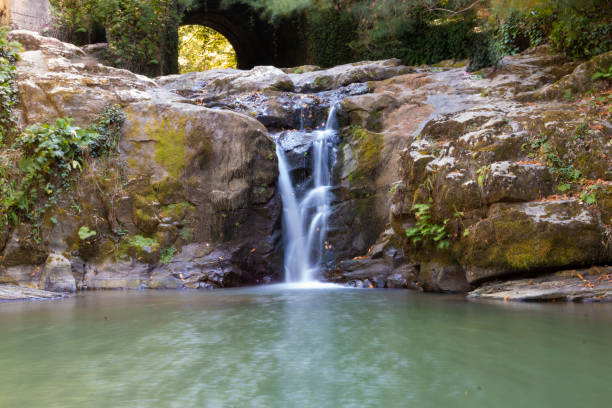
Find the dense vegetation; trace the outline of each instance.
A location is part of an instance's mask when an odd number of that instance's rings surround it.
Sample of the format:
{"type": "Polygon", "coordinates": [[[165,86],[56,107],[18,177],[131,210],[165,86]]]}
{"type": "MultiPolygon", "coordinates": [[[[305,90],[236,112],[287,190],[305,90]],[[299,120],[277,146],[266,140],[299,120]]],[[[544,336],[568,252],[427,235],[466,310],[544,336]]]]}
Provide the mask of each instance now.
{"type": "Polygon", "coordinates": [[[13,136],[16,131],[16,125],[15,120],[12,114],[12,108],[17,102],[17,91],[15,81],[15,63],[18,58],[18,53],[20,49],[20,44],[9,42],[6,37],[7,28],[0,26],[0,149],[5,140],[13,136]]]}
{"type": "Polygon", "coordinates": [[[109,45],[106,55],[107,62],[116,66],[151,75],[162,75],[178,71],[177,63],[173,58],[176,54],[176,37],[183,11],[190,5],[191,0],[50,0],[55,12],[55,20],[61,39],[80,44],[91,42],[101,28],[106,32],[106,39],[109,45]]]}
{"type": "MultiPolygon", "coordinates": [[[[248,4],[273,25],[284,19],[296,21],[295,27],[308,46],[307,54],[310,63],[327,66],[358,60],[397,57],[407,64],[432,64],[447,59],[461,60],[471,58],[470,70],[496,64],[504,54],[514,53],[549,41],[558,51],[574,58],[586,58],[612,49],[612,8],[607,0],[563,0],[554,2],[537,0],[354,0],[223,0],[222,4],[228,7],[236,3],[248,4]]],[[[149,75],[159,75],[177,71],[175,57],[177,32],[183,12],[193,4],[194,0],[52,0],[56,15],[56,22],[66,40],[85,43],[98,36],[101,29],[105,30],[109,46],[107,57],[109,63],[149,75]]],[[[196,35],[207,47],[208,62],[198,57],[194,47],[183,42],[181,58],[185,65],[184,71],[234,65],[226,43],[203,30],[196,35]]]]}
{"type": "Polygon", "coordinates": [[[496,64],[503,55],[515,53],[531,46],[536,46],[548,41],[560,52],[575,58],[588,58],[612,49],[612,8],[607,0],[563,0],[554,2],[535,0],[353,0],[303,0],[292,2],[277,0],[225,0],[226,3],[243,2],[257,9],[273,22],[283,17],[297,13],[307,14],[309,22],[305,35],[313,41],[315,63],[322,65],[332,65],[338,63],[334,50],[345,55],[347,46],[350,54],[345,60],[376,59],[395,57],[400,58],[407,64],[431,64],[446,59],[460,60],[471,57],[471,70],[496,64]]]}
{"type": "Polygon", "coordinates": [[[612,50],[612,8],[607,0],[586,0],[582,1],[566,0],[555,2],[536,2],[530,7],[526,7],[518,2],[513,2],[494,0],[491,10],[501,23],[497,32],[502,51],[507,54],[513,54],[521,51],[529,47],[536,46],[549,41],[556,50],[576,59],[590,58],[596,55],[612,50]]]}

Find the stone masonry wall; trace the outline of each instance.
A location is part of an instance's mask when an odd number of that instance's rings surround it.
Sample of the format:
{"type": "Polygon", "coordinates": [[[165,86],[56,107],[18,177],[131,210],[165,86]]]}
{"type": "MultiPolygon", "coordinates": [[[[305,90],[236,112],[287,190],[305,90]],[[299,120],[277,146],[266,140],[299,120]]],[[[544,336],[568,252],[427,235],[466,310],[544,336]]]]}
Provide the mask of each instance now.
{"type": "Polygon", "coordinates": [[[0,9],[5,8],[8,2],[8,14],[11,26],[16,29],[25,29],[39,32],[49,24],[51,17],[51,10],[49,0],[0,0],[0,9]]]}

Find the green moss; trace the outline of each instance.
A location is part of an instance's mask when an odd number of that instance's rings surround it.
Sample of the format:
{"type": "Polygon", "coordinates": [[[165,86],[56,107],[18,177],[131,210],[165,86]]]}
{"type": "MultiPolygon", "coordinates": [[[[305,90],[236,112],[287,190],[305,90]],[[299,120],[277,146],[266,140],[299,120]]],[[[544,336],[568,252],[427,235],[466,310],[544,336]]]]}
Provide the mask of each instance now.
{"type": "Polygon", "coordinates": [[[351,129],[351,144],[358,168],[349,175],[349,182],[357,182],[370,178],[377,169],[380,163],[380,154],[383,147],[383,138],[381,134],[370,132],[360,126],[356,126],[351,129]]]}
{"type": "Polygon", "coordinates": [[[183,118],[175,118],[171,119],[165,119],[149,124],[145,131],[151,138],[157,142],[155,147],[154,160],[166,170],[171,177],[178,178],[185,165],[186,120],[183,118]]]}
{"type": "Polygon", "coordinates": [[[184,189],[183,185],[178,180],[171,178],[167,178],[163,180],[152,185],[153,193],[158,201],[164,205],[168,205],[174,203],[182,202],[184,199],[184,189]]]}
{"type": "Polygon", "coordinates": [[[142,208],[135,207],[133,208],[132,215],[134,222],[139,229],[148,233],[153,233],[156,229],[159,224],[159,220],[156,213],[154,208],[150,206],[146,207],[140,207],[142,208]]]}
{"type": "Polygon", "coordinates": [[[530,239],[515,243],[507,248],[503,248],[503,252],[508,265],[517,270],[527,270],[539,266],[542,262],[549,254],[552,248],[551,242],[538,239],[530,239]]]}
{"type": "Polygon", "coordinates": [[[182,203],[172,204],[164,207],[161,212],[161,216],[164,218],[170,218],[177,221],[184,219],[187,213],[195,208],[193,205],[187,202],[180,202],[182,203]]]}
{"type": "Polygon", "coordinates": [[[193,229],[188,227],[183,227],[185,228],[181,229],[180,234],[181,238],[186,242],[184,243],[188,243],[192,242],[193,238],[193,229]]]}
{"type": "Polygon", "coordinates": [[[158,261],[160,256],[160,244],[156,239],[147,237],[139,234],[138,235],[128,236],[123,238],[118,247],[114,249],[114,255],[116,260],[125,260],[129,257],[148,263],[154,263],[158,261]]]}
{"type": "Polygon", "coordinates": [[[318,77],[314,80],[314,84],[317,89],[328,89],[331,85],[331,80],[327,77],[318,77]]]}

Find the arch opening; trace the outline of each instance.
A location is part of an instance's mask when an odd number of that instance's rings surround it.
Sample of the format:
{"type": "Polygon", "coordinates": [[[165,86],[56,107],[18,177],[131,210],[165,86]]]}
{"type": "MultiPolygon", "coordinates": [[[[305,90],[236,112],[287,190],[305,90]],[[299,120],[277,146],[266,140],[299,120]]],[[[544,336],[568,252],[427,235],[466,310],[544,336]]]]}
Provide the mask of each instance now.
{"type": "Polygon", "coordinates": [[[209,27],[217,31],[227,38],[235,49],[238,69],[249,69],[259,65],[273,65],[279,67],[285,67],[303,65],[307,54],[304,42],[296,27],[296,23],[291,19],[282,20],[273,25],[253,8],[244,2],[233,2],[229,5],[224,5],[222,0],[194,0],[193,5],[183,16],[182,24],[195,24],[209,27]]]}
{"type": "Polygon", "coordinates": [[[230,40],[220,32],[209,26],[197,24],[190,24],[179,27],[179,49],[178,58],[179,72],[183,73],[208,70],[213,69],[234,68],[238,68],[238,60],[237,53],[234,46],[230,40]]]}

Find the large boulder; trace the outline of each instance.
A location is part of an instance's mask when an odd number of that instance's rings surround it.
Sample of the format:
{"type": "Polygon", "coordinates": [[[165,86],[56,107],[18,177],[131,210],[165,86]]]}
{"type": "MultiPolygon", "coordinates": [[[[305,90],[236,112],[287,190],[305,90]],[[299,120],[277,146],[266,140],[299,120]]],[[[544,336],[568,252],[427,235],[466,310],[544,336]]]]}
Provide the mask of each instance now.
{"type": "Polygon", "coordinates": [[[411,68],[403,66],[398,58],[380,61],[368,61],[338,66],[324,70],[318,70],[299,73],[294,73],[289,75],[295,86],[295,89],[300,92],[318,92],[341,87],[353,83],[372,81],[379,81],[403,74],[411,72],[411,68]]]}
{"type": "Polygon", "coordinates": [[[133,218],[135,225],[148,235],[163,229],[170,232],[172,224],[178,222],[179,234],[187,228],[192,230],[192,242],[231,242],[247,252],[256,247],[251,260],[255,268],[262,270],[274,267],[278,259],[275,249],[276,241],[275,229],[279,227],[280,205],[276,192],[277,167],[274,143],[267,136],[266,128],[250,117],[228,111],[213,110],[194,105],[162,102],[143,102],[129,106],[120,146],[121,154],[128,164],[127,177],[146,182],[136,184],[130,191],[133,198],[133,218]],[[188,227],[179,220],[171,220],[173,211],[192,206],[188,227]]]}
{"type": "Polygon", "coordinates": [[[287,74],[273,67],[260,67],[250,71],[228,71],[161,79],[157,82],[124,70],[104,66],[77,47],[27,31],[11,32],[11,39],[21,41],[25,48],[17,67],[17,84],[21,93],[17,113],[21,125],[53,121],[59,117],[73,117],[77,125],[85,127],[108,105],[120,104],[128,116],[121,132],[120,155],[103,160],[89,160],[69,194],[61,194],[40,221],[40,239],[30,241],[31,229],[27,223],[16,229],[3,230],[0,237],[0,282],[32,286],[45,285],[58,290],[74,290],[75,283],[66,281],[70,263],[59,262],[43,267],[46,259],[57,261],[56,252],[72,258],[72,274],[77,276],[76,286],[85,288],[146,287],[176,287],[172,278],[160,283],[151,278],[155,264],[183,255],[182,247],[192,245],[209,247],[227,254],[227,262],[235,271],[239,284],[253,283],[262,276],[280,270],[281,256],[277,249],[280,227],[280,200],[276,191],[277,168],[274,143],[261,123],[243,114],[202,107],[169,90],[170,84],[185,88],[192,77],[200,91],[205,77],[211,93],[254,92],[263,89],[292,89],[292,84],[287,74]]]}
{"type": "Polygon", "coordinates": [[[9,38],[21,42],[25,50],[20,55],[20,60],[17,64],[17,81],[20,101],[16,111],[19,122],[24,125],[41,122],[49,123],[60,117],[72,117],[78,125],[85,126],[89,125],[93,117],[101,112],[106,106],[117,103],[124,104],[152,98],[146,91],[157,86],[154,81],[143,76],[132,73],[126,70],[104,66],[85,54],[80,48],[49,37],[44,37],[34,32],[23,30],[9,32],[9,38]]]}
{"type": "Polygon", "coordinates": [[[277,68],[270,66],[258,66],[249,71],[235,70],[214,70],[203,72],[161,77],[157,79],[157,83],[167,89],[175,90],[181,92],[197,92],[203,94],[204,98],[209,98],[213,97],[218,98],[231,94],[235,94],[264,91],[268,90],[285,91],[292,91],[294,86],[289,75],[277,68]]]}
{"type": "Polygon", "coordinates": [[[46,291],[59,292],[76,292],[76,284],[74,276],[72,274],[71,263],[67,258],[59,254],[51,254],[48,257],[42,270],[40,281],[40,287],[46,291]]]}
{"type": "Polygon", "coordinates": [[[561,200],[557,201],[519,204],[497,204],[492,206],[488,217],[470,227],[462,259],[468,282],[475,282],[516,273],[534,272],[597,264],[602,258],[602,231],[597,219],[588,208],[576,200],[561,200]]]}
{"type": "Polygon", "coordinates": [[[427,291],[436,292],[461,293],[466,293],[472,288],[466,279],[466,275],[463,269],[460,265],[448,265],[435,262],[422,262],[418,275],[418,281],[421,287],[427,291]]]}

